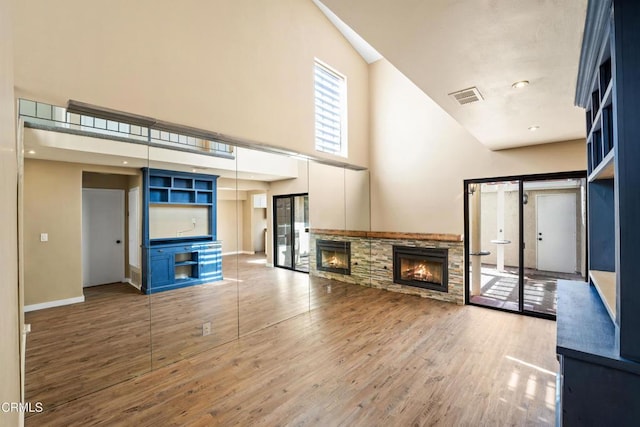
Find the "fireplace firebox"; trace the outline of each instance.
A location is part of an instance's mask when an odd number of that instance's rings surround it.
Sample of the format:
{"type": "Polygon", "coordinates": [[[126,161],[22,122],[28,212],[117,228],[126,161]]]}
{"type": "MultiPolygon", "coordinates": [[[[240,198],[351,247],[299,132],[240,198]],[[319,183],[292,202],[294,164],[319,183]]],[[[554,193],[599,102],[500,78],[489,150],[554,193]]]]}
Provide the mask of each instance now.
{"type": "Polygon", "coordinates": [[[351,275],[351,259],[350,242],[322,240],[316,240],[316,249],[317,269],[323,271],[346,275],[351,275]]]}
{"type": "Polygon", "coordinates": [[[448,292],[448,250],[439,248],[405,247],[407,246],[393,246],[393,273],[394,283],[400,284],[443,292],[448,292]]]}

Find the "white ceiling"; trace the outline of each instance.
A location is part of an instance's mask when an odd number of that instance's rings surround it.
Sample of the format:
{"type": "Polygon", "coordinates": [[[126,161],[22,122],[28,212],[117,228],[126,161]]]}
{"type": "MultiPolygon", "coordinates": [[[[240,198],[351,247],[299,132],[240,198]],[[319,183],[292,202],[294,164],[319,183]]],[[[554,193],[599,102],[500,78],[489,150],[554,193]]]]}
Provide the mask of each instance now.
{"type": "MultiPolygon", "coordinates": [[[[583,138],[585,134],[583,110],[573,105],[580,50],[587,0],[349,0],[322,0],[328,8],[444,109],[482,143],[493,150],[583,138]],[[460,106],[447,94],[474,86],[479,89],[485,101],[460,106]],[[512,89],[513,82],[527,79],[531,84],[523,89],[512,89]],[[528,130],[529,126],[540,126],[534,133],[528,130]]],[[[349,40],[353,37],[339,24],[335,24],[349,40]]],[[[362,43],[356,39],[350,40],[355,47],[362,43]]],[[[371,57],[362,55],[371,62],[371,57]]]]}

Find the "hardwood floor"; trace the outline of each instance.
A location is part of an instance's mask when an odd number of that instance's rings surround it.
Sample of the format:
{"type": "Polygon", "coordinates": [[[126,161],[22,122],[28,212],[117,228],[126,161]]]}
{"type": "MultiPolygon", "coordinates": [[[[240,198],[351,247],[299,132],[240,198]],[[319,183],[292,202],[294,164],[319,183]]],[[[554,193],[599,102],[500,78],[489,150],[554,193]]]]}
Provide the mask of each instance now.
{"type": "Polygon", "coordinates": [[[464,307],[402,294],[328,281],[313,281],[311,289],[312,310],[172,364],[53,408],[45,404],[45,412],[27,417],[27,426],[115,425],[162,426],[262,425],[354,425],[358,426],[427,425],[553,425],[554,419],[555,383],[555,322],[468,306],[464,307]]]}
{"type": "Polygon", "coordinates": [[[129,285],[118,283],[84,289],[85,299],[83,303],[25,313],[25,322],[31,324],[32,331],[27,338],[26,347],[25,396],[28,401],[40,401],[46,406],[53,406],[151,370],[151,344],[149,322],[149,299],[129,285]]]}
{"type": "MultiPolygon", "coordinates": [[[[32,325],[32,331],[27,340],[26,363],[26,398],[30,401],[42,401],[47,407],[52,407],[225,343],[252,332],[309,310],[310,301],[309,276],[303,273],[264,267],[264,255],[225,257],[223,263],[224,280],[155,294],[143,295],[129,285],[120,283],[84,288],[86,302],[27,313],[24,320],[32,325]],[[211,323],[211,334],[203,337],[203,323],[211,323]]],[[[319,297],[315,305],[329,302],[326,297],[319,297]]]]}

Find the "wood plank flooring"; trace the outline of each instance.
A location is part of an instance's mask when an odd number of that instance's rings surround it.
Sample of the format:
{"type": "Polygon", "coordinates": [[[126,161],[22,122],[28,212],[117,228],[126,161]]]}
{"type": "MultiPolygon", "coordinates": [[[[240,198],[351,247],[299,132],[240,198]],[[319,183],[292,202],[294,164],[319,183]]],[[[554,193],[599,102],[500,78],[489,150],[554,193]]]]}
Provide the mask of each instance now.
{"type": "MultiPolygon", "coordinates": [[[[27,340],[26,365],[26,398],[31,401],[40,401],[50,407],[57,405],[236,339],[241,336],[310,310],[309,276],[303,273],[264,267],[264,255],[244,256],[223,258],[224,280],[150,295],[143,295],[129,285],[120,283],[84,288],[85,299],[84,303],[26,313],[25,320],[32,325],[32,331],[27,340]],[[203,336],[202,329],[205,322],[211,322],[211,335],[203,336]]],[[[321,295],[315,305],[326,303],[330,300],[321,295]]]]}
{"type": "Polygon", "coordinates": [[[45,411],[27,418],[26,426],[125,425],[149,426],[278,425],[360,426],[431,425],[455,426],[512,425],[553,425],[554,419],[555,383],[555,322],[469,306],[463,307],[418,297],[334,282],[329,293],[326,282],[313,280],[311,289],[312,310],[172,364],[55,407],[45,406],[45,411]]]}

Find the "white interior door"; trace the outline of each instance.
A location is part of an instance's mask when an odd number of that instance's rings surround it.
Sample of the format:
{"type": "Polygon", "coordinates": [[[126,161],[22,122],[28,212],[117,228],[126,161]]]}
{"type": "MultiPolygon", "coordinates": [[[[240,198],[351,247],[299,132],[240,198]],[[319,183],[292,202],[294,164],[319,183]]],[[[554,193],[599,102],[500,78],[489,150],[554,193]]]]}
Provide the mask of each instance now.
{"type": "Polygon", "coordinates": [[[124,190],[96,189],[83,189],[82,208],[82,222],[83,287],[119,282],[124,279],[124,190]]]}
{"type": "Polygon", "coordinates": [[[537,238],[537,266],[538,270],[557,272],[575,273],[577,268],[576,263],[576,195],[569,193],[557,193],[559,194],[537,195],[536,200],[537,238]]]}

